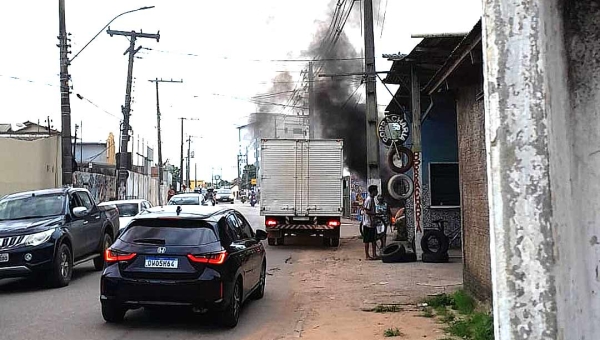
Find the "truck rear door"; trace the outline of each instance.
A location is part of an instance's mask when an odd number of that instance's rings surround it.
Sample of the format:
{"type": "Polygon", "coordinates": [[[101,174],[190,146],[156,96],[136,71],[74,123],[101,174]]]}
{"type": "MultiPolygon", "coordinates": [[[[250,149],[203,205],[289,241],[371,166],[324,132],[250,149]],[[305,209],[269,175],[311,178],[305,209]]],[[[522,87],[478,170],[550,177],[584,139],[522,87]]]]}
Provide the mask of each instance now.
{"type": "Polygon", "coordinates": [[[296,203],[301,197],[297,194],[299,173],[299,154],[301,151],[295,140],[263,140],[261,147],[261,212],[267,215],[294,215],[296,208],[296,203]]]}

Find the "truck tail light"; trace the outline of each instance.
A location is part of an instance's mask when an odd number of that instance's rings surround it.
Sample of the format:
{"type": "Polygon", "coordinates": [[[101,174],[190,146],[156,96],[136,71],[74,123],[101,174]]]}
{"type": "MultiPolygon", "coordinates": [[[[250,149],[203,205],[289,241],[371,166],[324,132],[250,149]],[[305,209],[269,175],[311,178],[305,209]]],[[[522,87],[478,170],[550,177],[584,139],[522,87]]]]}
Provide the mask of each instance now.
{"type": "Polygon", "coordinates": [[[129,261],[133,259],[138,254],[134,253],[119,253],[109,248],[105,250],[104,257],[105,262],[109,263],[113,262],[124,261],[129,261]]]}
{"type": "Polygon", "coordinates": [[[273,219],[269,219],[269,218],[265,220],[265,226],[270,227],[275,227],[277,224],[277,220],[273,219]]]}
{"type": "Polygon", "coordinates": [[[226,251],[222,251],[218,253],[217,253],[197,255],[189,254],[187,256],[189,260],[195,263],[212,264],[216,265],[220,265],[224,263],[226,258],[227,258],[227,253],[226,251]]]}
{"type": "Polygon", "coordinates": [[[326,224],[330,227],[339,227],[341,224],[342,223],[338,220],[331,220],[326,224]]]}

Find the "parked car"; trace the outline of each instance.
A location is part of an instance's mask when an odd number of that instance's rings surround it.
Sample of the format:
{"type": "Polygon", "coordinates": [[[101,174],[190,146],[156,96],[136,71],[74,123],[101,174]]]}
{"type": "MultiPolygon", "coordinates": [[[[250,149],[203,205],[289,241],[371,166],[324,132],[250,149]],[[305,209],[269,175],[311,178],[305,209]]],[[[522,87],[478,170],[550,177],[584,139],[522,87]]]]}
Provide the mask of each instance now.
{"type": "Polygon", "coordinates": [[[141,199],[135,199],[131,200],[124,200],[104,202],[99,204],[99,206],[103,206],[112,205],[117,207],[119,213],[120,229],[122,229],[130,222],[133,217],[142,212],[152,207],[152,205],[149,201],[141,199]]]}
{"type": "Polygon", "coordinates": [[[59,287],[68,285],[72,274],[73,266],[93,259],[96,270],[102,270],[104,265],[103,253],[112,243],[119,230],[119,218],[117,209],[113,206],[97,206],[88,191],[84,189],[62,188],[17,193],[5,196],[0,201],[0,278],[19,277],[38,275],[47,280],[52,286],[59,287]]]}
{"type": "Polygon", "coordinates": [[[216,201],[219,202],[229,202],[233,204],[235,198],[232,191],[229,189],[218,189],[216,195],[216,201]]]}
{"type": "Polygon", "coordinates": [[[237,325],[241,306],[247,298],[262,298],[265,290],[266,260],[265,249],[260,241],[266,239],[266,232],[259,230],[254,231],[243,215],[233,209],[187,206],[167,206],[152,208],[135,217],[105,254],[106,267],[101,276],[101,293],[102,315],[107,322],[119,322],[123,320],[127,310],[141,307],[184,306],[217,314],[219,320],[224,326],[233,327],[237,325]]]}
{"type": "Polygon", "coordinates": [[[174,196],[169,200],[168,205],[207,205],[204,195],[196,193],[186,193],[182,194],[178,194],[174,196]]]}

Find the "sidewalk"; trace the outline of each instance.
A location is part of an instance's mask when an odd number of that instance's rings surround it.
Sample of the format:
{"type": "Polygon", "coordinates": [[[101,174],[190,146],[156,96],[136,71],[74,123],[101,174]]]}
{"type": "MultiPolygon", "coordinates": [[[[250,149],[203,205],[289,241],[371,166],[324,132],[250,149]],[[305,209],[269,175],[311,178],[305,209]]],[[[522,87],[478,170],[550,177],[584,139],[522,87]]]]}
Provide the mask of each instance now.
{"type": "Polygon", "coordinates": [[[451,263],[441,264],[430,264],[421,262],[388,264],[377,261],[365,261],[363,243],[357,236],[358,232],[358,225],[347,220],[342,223],[342,238],[339,249],[308,249],[300,253],[300,257],[294,262],[294,269],[291,274],[295,294],[300,297],[305,315],[298,333],[302,338],[313,339],[384,339],[383,332],[389,328],[399,328],[404,335],[403,339],[439,339],[444,337],[441,326],[431,319],[420,317],[416,304],[428,295],[454,291],[462,286],[462,265],[459,259],[451,259],[451,263]],[[396,313],[374,313],[369,311],[378,305],[393,305],[399,305],[404,311],[396,313]]]}

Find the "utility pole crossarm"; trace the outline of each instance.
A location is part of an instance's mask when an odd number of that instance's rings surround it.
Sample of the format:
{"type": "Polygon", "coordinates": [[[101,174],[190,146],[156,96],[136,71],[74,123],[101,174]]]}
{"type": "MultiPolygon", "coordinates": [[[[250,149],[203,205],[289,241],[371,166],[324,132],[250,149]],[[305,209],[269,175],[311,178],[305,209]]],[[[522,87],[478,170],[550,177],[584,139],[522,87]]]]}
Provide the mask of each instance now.
{"type": "Polygon", "coordinates": [[[115,35],[131,37],[140,38],[145,38],[156,39],[158,43],[160,37],[160,33],[158,32],[155,34],[146,33],[131,31],[123,31],[111,30],[109,27],[106,32],[112,37],[115,35]]]}

